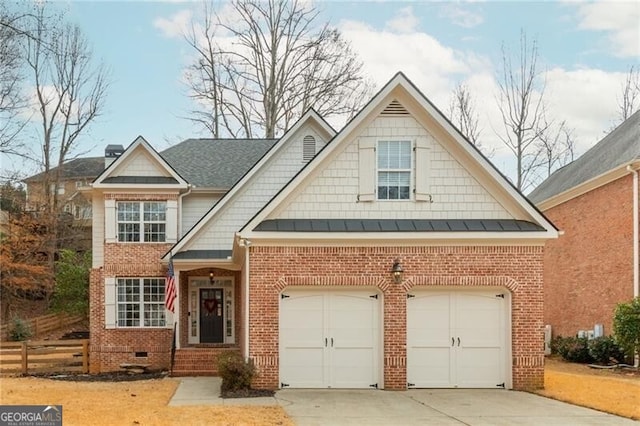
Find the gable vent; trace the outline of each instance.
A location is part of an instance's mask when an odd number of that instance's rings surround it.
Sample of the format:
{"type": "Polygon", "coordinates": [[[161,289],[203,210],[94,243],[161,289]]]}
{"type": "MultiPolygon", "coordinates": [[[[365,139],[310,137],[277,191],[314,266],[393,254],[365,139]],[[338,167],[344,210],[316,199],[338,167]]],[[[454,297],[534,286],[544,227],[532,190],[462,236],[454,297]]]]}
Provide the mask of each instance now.
{"type": "Polygon", "coordinates": [[[400,102],[394,99],[381,113],[381,115],[387,115],[387,116],[391,115],[396,116],[400,115],[402,116],[409,115],[409,113],[400,102]]]}
{"type": "Polygon", "coordinates": [[[316,150],[316,141],[314,137],[310,135],[308,135],[303,138],[303,162],[307,162],[311,160],[315,156],[316,150]]]}

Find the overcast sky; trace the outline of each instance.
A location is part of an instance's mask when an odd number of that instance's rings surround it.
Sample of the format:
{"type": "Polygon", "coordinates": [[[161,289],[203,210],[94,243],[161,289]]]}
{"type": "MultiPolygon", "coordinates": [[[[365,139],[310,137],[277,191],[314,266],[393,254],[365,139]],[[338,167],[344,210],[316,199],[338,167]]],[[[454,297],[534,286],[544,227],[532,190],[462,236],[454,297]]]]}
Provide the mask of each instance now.
{"type": "MultiPolygon", "coordinates": [[[[317,3],[323,18],[338,28],[349,41],[364,63],[366,71],[379,88],[398,71],[403,71],[440,110],[446,111],[452,89],[460,82],[467,83],[476,101],[482,129],[481,139],[485,145],[497,149],[492,161],[508,175],[512,175],[510,156],[494,134],[500,127],[496,105],[497,79],[503,42],[508,49],[517,50],[521,29],[538,40],[540,68],[545,71],[548,103],[553,116],[568,123],[574,130],[580,153],[603,137],[618,115],[618,102],[624,78],[630,66],[640,61],[640,2],[503,2],[479,1],[465,2],[333,1],[317,3]]],[[[191,60],[192,53],[182,38],[182,31],[201,10],[201,3],[189,1],[67,1],[54,4],[67,10],[68,20],[79,23],[93,46],[94,53],[110,67],[113,82],[108,95],[105,114],[93,125],[82,141],[82,149],[93,155],[101,155],[106,144],[129,144],[139,135],[144,136],[156,149],[161,150],[186,138],[201,136],[189,122],[183,119],[190,107],[182,80],[183,67],[191,60]]],[[[331,123],[339,129],[343,123],[331,123]]]]}

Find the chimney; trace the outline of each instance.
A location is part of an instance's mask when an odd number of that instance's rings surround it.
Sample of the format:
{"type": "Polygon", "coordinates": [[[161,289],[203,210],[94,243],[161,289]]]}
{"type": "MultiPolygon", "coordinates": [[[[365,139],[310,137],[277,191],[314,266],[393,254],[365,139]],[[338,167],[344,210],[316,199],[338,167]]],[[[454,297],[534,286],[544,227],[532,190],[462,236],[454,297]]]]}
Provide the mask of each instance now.
{"type": "Polygon", "coordinates": [[[122,145],[118,145],[108,144],[105,149],[105,169],[112,163],[120,156],[121,156],[124,151],[124,147],[122,145]]]}

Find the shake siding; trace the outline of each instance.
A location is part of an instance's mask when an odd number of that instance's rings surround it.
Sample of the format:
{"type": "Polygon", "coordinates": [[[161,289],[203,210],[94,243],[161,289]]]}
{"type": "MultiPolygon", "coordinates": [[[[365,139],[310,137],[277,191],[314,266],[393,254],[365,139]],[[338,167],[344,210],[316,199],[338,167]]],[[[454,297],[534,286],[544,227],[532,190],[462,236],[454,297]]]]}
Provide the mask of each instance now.
{"type": "Polygon", "coordinates": [[[221,197],[220,195],[204,194],[192,194],[185,197],[182,201],[181,223],[180,238],[194,226],[221,197]]]}
{"type": "MultiPolygon", "coordinates": [[[[274,212],[271,218],[313,218],[336,219],[357,217],[361,219],[393,217],[399,219],[502,219],[513,218],[443,146],[439,143],[412,117],[378,117],[341,152],[337,156],[330,165],[296,195],[289,204],[274,212]],[[429,188],[434,202],[396,201],[388,201],[358,202],[359,185],[358,166],[358,141],[364,139],[374,140],[404,139],[414,140],[422,137],[427,141],[430,161],[427,166],[430,180],[429,188]]],[[[412,188],[415,182],[415,163],[414,172],[412,188]]]]}
{"type": "Polygon", "coordinates": [[[162,168],[145,152],[139,151],[141,152],[136,153],[123,165],[111,174],[111,176],[169,176],[171,175],[162,168]]]}
{"type": "Polygon", "coordinates": [[[234,195],[233,199],[228,200],[222,209],[205,228],[197,239],[186,249],[231,249],[235,233],[256,213],[257,209],[265,204],[299,171],[302,165],[302,138],[307,135],[313,135],[316,139],[317,151],[326,143],[321,139],[319,135],[307,128],[299,131],[285,144],[275,156],[244,185],[243,189],[234,195]]]}

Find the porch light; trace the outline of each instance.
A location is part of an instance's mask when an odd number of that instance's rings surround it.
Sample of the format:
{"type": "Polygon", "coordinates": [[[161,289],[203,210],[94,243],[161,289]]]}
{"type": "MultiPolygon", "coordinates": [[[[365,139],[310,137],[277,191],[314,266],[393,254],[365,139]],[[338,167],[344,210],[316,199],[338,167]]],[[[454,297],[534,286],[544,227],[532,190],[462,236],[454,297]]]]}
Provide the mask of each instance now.
{"type": "Polygon", "coordinates": [[[402,282],[403,276],[404,271],[399,258],[395,258],[391,271],[392,276],[393,280],[396,284],[400,284],[402,282]]]}
{"type": "Polygon", "coordinates": [[[214,280],[214,275],[213,271],[210,271],[209,275],[210,283],[213,284],[214,280]]]}

